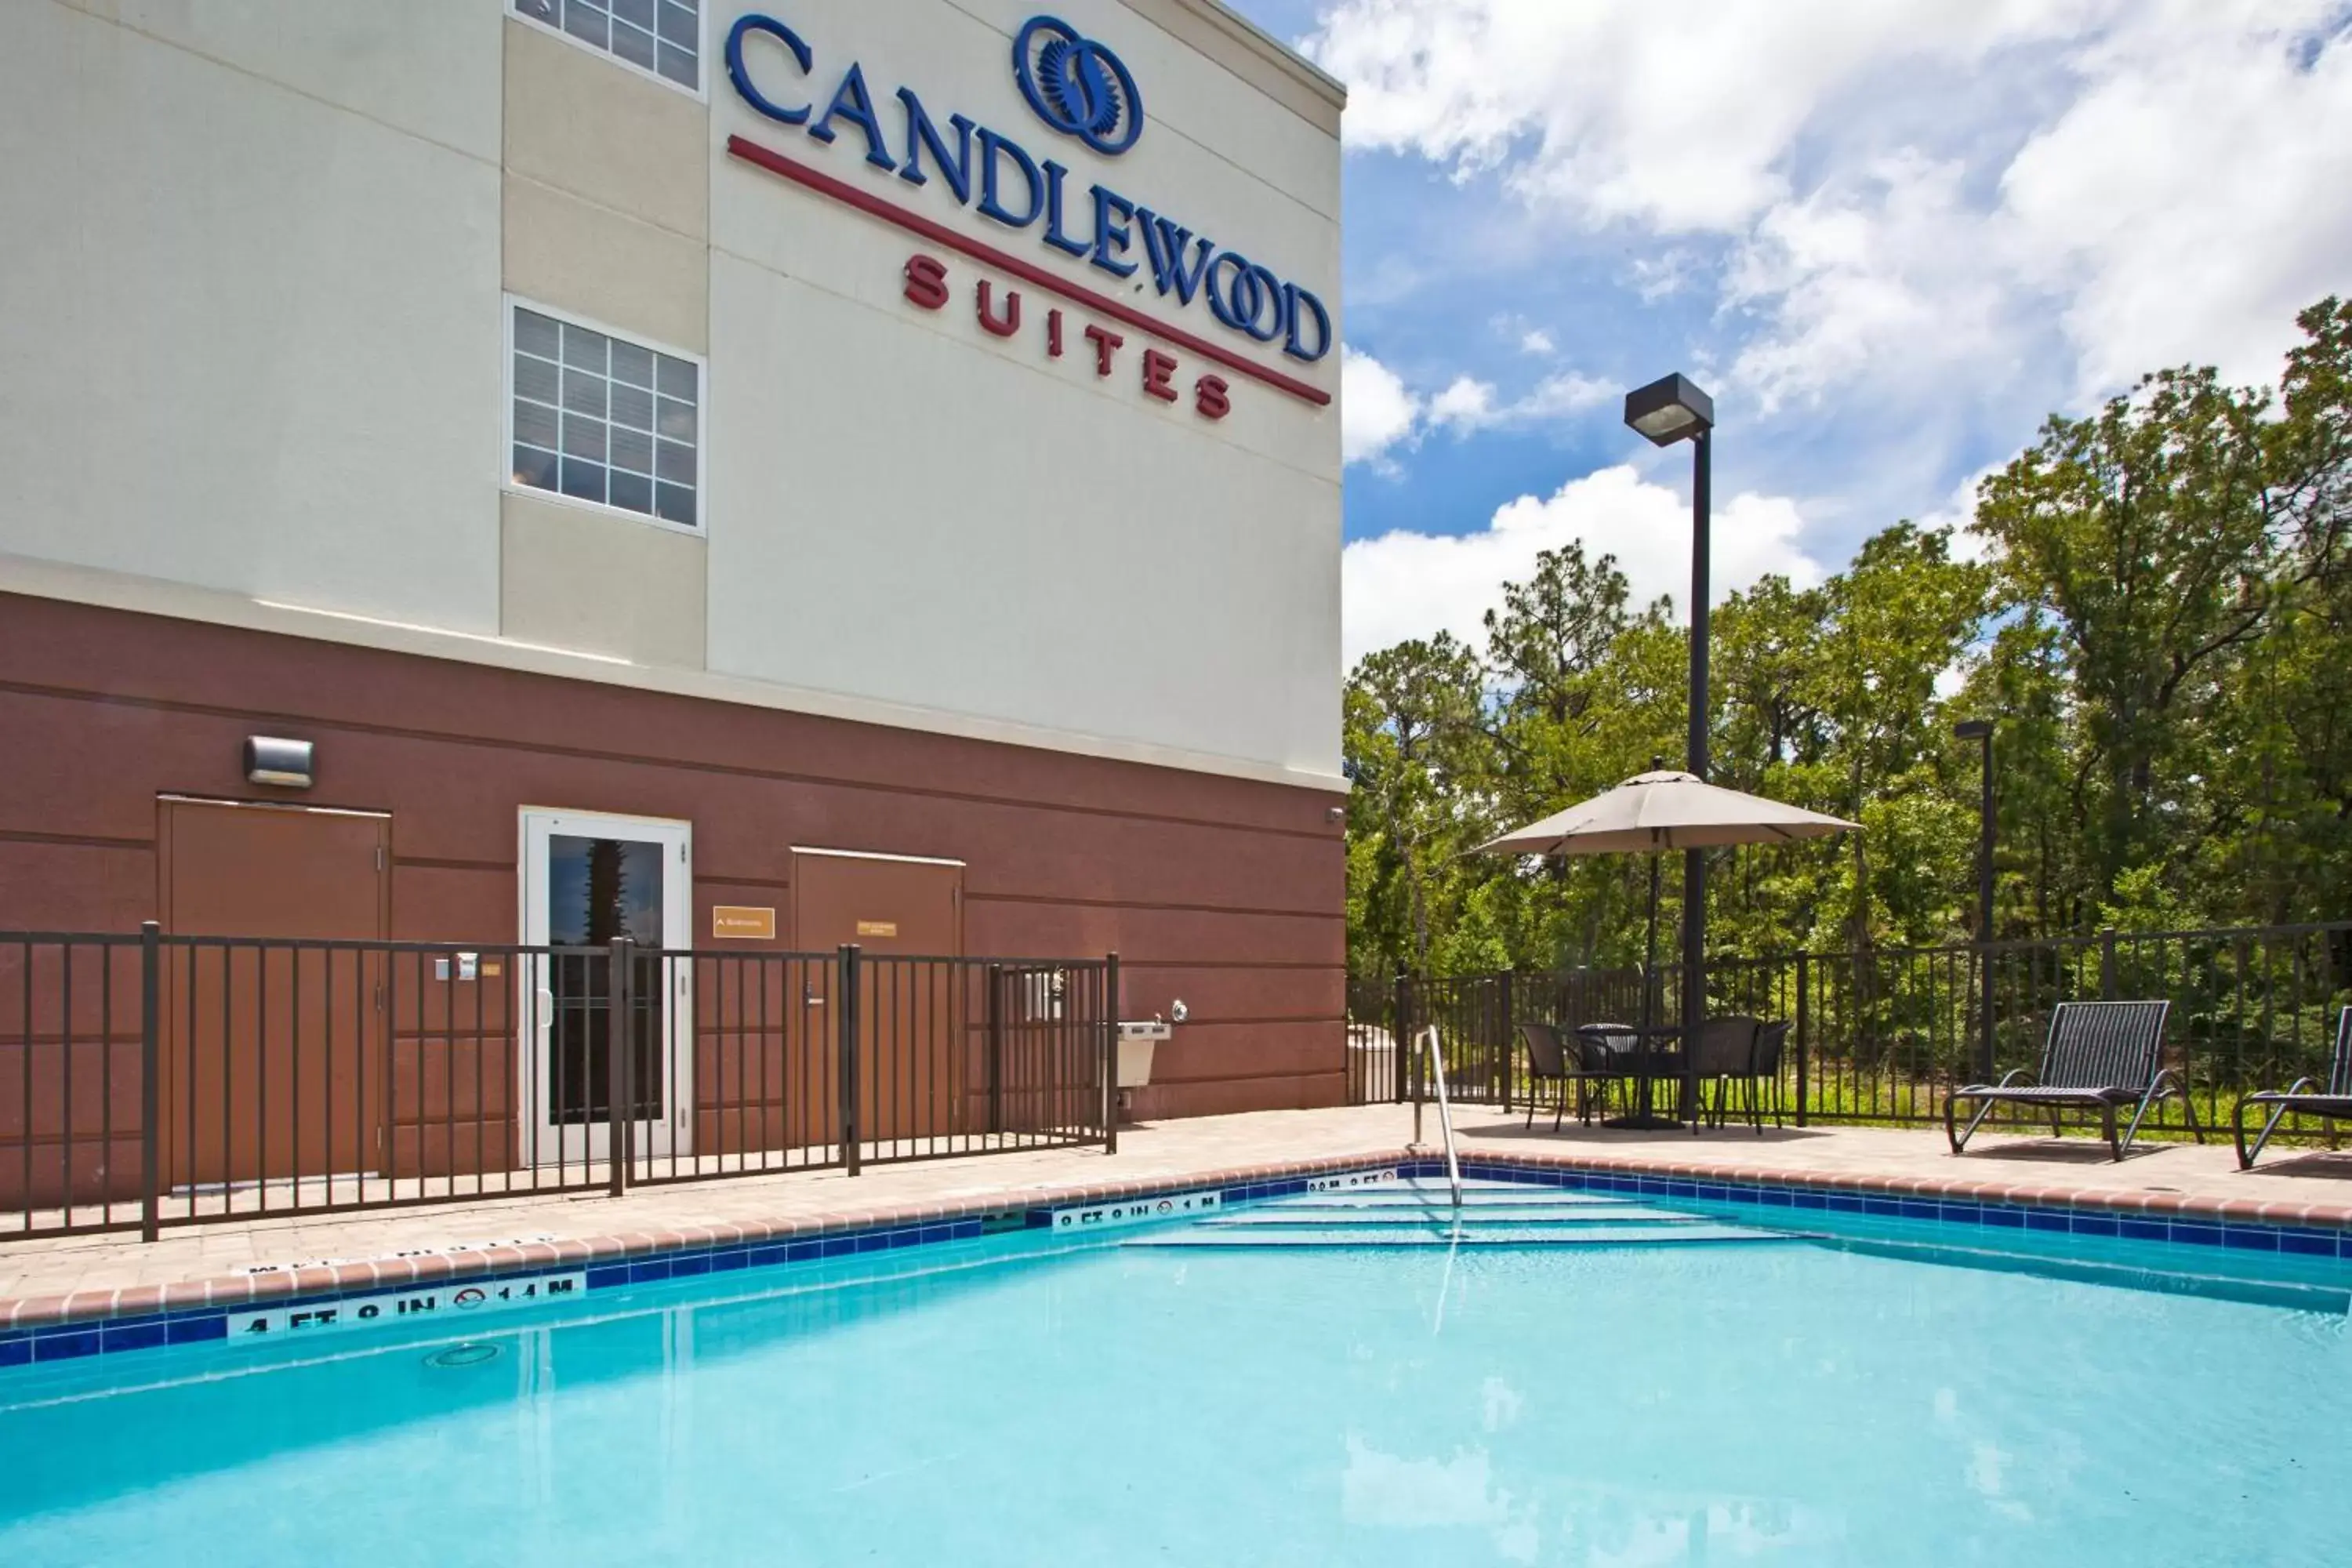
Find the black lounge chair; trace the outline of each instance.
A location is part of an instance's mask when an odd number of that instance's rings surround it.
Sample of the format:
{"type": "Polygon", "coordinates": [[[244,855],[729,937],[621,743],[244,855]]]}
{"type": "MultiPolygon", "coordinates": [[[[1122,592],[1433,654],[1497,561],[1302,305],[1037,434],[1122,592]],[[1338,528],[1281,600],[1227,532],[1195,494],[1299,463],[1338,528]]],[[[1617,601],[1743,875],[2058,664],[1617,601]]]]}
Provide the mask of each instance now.
{"type": "Polygon", "coordinates": [[[2039,1073],[2015,1068],[1996,1085],[1971,1085],[1954,1089],[1947,1101],[1945,1121],[1953,1154],[1958,1154],[1990,1111],[2002,1103],[2041,1108],[2048,1111],[2053,1136],[2061,1131],[2061,1112],[2069,1108],[2097,1109],[2114,1159],[2122,1161],[2151,1105],[2168,1093],[2180,1098],[2190,1129],[2201,1144],[2206,1138],[2180,1078],[2161,1066],[2164,1027],[2170,1004],[2161,1001],[2064,1002],[2055,1007],[2039,1073]],[[1964,1099],[1982,1101],[1964,1130],[1957,1127],[1958,1104],[1964,1099]],[[2118,1141],[2116,1112],[2137,1102],[2129,1127],[2118,1141]]]}
{"type": "Polygon", "coordinates": [[[2241,1097],[2233,1113],[2233,1130],[2241,1170],[2251,1168],[2283,1119],[2291,1112],[2331,1121],[2352,1120],[2352,1006],[2340,1012],[2328,1081],[2324,1089],[2311,1077],[2299,1079],[2286,1090],[2256,1092],[2241,1097]],[[2250,1150],[2247,1141],[2245,1121],[2249,1106],[2265,1107],[2269,1113],[2250,1150]]]}

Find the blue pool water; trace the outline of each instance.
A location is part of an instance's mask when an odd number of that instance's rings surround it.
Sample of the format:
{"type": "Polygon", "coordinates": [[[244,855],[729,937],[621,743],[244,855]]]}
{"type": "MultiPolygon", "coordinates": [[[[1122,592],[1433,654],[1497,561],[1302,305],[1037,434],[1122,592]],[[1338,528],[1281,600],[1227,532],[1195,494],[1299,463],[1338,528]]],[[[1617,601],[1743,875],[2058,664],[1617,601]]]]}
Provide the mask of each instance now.
{"type": "MultiPolygon", "coordinates": [[[[0,1373],[0,1563],[448,1564],[2315,1564],[2352,1560],[2340,1506],[2352,1494],[2351,1363],[2342,1266],[2266,1263],[2277,1282],[2129,1289],[1943,1249],[1949,1229],[1850,1221],[1863,1240],[1745,1239],[1747,1223],[1718,1209],[1687,1245],[1164,1246],[1198,1231],[1144,1230],[1075,1247],[1035,1235],[632,1289],[475,1329],[499,1354],[467,1366],[427,1364],[445,1340],[352,1335],[320,1348],[190,1346],[0,1373]]],[[[2113,1242],[2091,1250],[2100,1270],[2219,1268],[2165,1248],[2113,1242]]]]}

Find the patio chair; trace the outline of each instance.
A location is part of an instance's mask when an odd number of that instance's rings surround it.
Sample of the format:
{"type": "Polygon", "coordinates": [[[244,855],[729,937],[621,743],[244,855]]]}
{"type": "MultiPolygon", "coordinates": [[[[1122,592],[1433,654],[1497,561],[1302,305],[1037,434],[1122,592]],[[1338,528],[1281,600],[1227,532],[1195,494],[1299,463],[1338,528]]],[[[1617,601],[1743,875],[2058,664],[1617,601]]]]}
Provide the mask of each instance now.
{"type": "Polygon", "coordinates": [[[2123,1160],[2152,1104],[2168,1094],[2178,1097],[2199,1143],[2206,1140],[2183,1082],[2160,1062],[2168,1001],[2081,1001],[2060,1003],[2054,1010],[2039,1072],[2014,1069],[1995,1085],[1969,1085],[1953,1090],[1947,1100],[1945,1121],[1952,1152],[1957,1156],[1993,1109],[2007,1103],[2046,1110],[2054,1137],[2061,1130],[2061,1113],[2067,1109],[2096,1109],[2114,1160],[2123,1160]],[[1956,1121],[1959,1104],[1965,1099],[1981,1102],[1963,1130],[1956,1121]],[[2116,1112],[2125,1106],[2135,1106],[2128,1129],[2117,1139],[2116,1112]]]}
{"type": "Polygon", "coordinates": [[[1656,1064],[1646,1059],[1642,1033],[1632,1025],[1609,1021],[1596,1021],[1577,1026],[1573,1032],[1578,1044],[1578,1055],[1590,1077],[1603,1084],[1603,1093],[1614,1082],[1639,1078],[1656,1064]]]}
{"type": "MultiPolygon", "coordinates": [[[[1701,1027],[1693,1048],[1696,1075],[1700,1081],[1702,1096],[1710,1080],[1715,1088],[1714,1119],[1716,1126],[1721,1126],[1726,1110],[1729,1082],[1749,1079],[1753,1073],[1759,1035],[1762,1026],[1760,1019],[1746,1015],[1726,1015],[1708,1019],[1701,1027]]],[[[1706,1112],[1704,1103],[1698,1108],[1703,1120],[1706,1112]]]]}
{"type": "MultiPolygon", "coordinates": [[[[1743,1110],[1760,1137],[1766,1088],[1769,1084],[1775,1129],[1782,1125],[1783,1103],[1780,1066],[1790,1025],[1785,1021],[1765,1022],[1759,1026],[1748,1071],[1738,1079],[1742,1088],[1743,1110]]],[[[1727,1110],[1719,1093],[1715,1118],[1717,1128],[1724,1124],[1727,1110]]]]}
{"type": "Polygon", "coordinates": [[[1555,1089],[1555,1131],[1559,1131],[1571,1085],[1577,1099],[1580,1122],[1590,1123],[1593,1084],[1600,1084],[1604,1105],[1608,1083],[1614,1071],[1604,1060],[1597,1063],[1590,1059],[1581,1038],[1570,1045],[1554,1025],[1522,1021],[1517,1028],[1528,1052],[1530,1089],[1527,1123],[1530,1128],[1538,1102],[1537,1089],[1549,1082],[1555,1089]]]}
{"type": "Polygon", "coordinates": [[[1630,1065],[1641,1044],[1640,1033],[1632,1025],[1603,1021],[1579,1025],[1574,1032],[1583,1048],[1583,1058],[1592,1070],[1613,1078],[1632,1076],[1636,1068],[1630,1065]]]}
{"type": "Polygon", "coordinates": [[[2329,1121],[2331,1143],[2335,1141],[2334,1122],[2352,1119],[2352,1006],[2340,1012],[2328,1079],[2325,1088],[2310,1077],[2301,1079],[2284,1091],[2263,1091],[2242,1096],[2233,1110],[2233,1131],[2241,1169],[2251,1169],[2283,1119],[2292,1112],[2329,1121]],[[2249,1106],[2264,1107],[2269,1112],[2250,1150],[2247,1141],[2245,1121],[2249,1106]]]}

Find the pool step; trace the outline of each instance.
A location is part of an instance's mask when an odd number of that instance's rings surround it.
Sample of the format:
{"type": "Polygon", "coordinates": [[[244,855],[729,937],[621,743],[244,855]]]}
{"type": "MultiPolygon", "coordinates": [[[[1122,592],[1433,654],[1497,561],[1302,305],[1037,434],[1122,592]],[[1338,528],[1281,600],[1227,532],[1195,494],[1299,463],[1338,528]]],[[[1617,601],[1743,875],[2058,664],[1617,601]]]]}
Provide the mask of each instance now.
{"type": "Polygon", "coordinates": [[[1391,1247],[1517,1246],[1618,1247],[1781,1239],[1773,1234],[1622,1198],[1499,1182],[1465,1183],[1458,1209],[1445,1184],[1422,1180],[1306,1194],[1235,1208],[1181,1226],[1138,1234],[1128,1245],[1149,1247],[1391,1247]]]}
{"type": "MultiPolygon", "coordinates": [[[[1441,1207],[1450,1210],[1453,1206],[1447,1190],[1441,1184],[1433,1189],[1399,1186],[1339,1193],[1315,1194],[1277,1200],[1282,1205],[1305,1209],[1362,1209],[1441,1207]]],[[[1463,1205],[1465,1209],[1493,1206],[1512,1207],[1534,1204],[1549,1207],[1601,1205],[1623,1201],[1614,1196],[1528,1186],[1516,1187],[1474,1188],[1465,1184],[1463,1205]]]]}
{"type": "MultiPolygon", "coordinates": [[[[1200,1221],[1204,1228],[1272,1227],[1306,1229],[1336,1227],[1376,1228],[1452,1226],[1457,1216],[1449,1205],[1428,1206],[1387,1206],[1357,1210],[1320,1207],[1289,1210],[1274,1205],[1261,1213],[1239,1210],[1200,1221]]],[[[1688,1215],[1633,1204],[1603,1204],[1553,1208],[1529,1205],[1467,1206],[1459,1213],[1464,1226],[1523,1225],[1570,1227],[1640,1223],[1686,1222],[1688,1215]]]]}
{"type": "Polygon", "coordinates": [[[1349,1227],[1301,1232],[1268,1226],[1190,1226],[1136,1237],[1125,1245],[1147,1247],[1421,1247],[1528,1246],[1599,1247],[1785,1240],[1770,1233],[1693,1220],[1689,1222],[1615,1226],[1582,1229],[1465,1224],[1457,1236],[1451,1228],[1349,1227]]]}

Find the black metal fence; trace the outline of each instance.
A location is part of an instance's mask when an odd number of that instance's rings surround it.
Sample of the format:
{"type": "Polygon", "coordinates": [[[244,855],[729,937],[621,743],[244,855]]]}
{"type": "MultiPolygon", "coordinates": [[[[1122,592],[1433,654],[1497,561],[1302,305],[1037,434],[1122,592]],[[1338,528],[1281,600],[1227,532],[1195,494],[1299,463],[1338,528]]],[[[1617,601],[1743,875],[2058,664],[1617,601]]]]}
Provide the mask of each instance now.
{"type": "Polygon", "coordinates": [[[166,936],[151,927],[139,935],[0,934],[0,1235],[140,1228],[151,1240],[163,1225],[567,1193],[624,1193],[630,1185],[1076,1145],[1115,1146],[1116,959],[1016,961],[837,952],[659,951],[633,946],[494,946],[166,936]]]}
{"type": "MultiPolygon", "coordinates": [[[[2071,998],[2141,998],[2170,1000],[2167,1063],[2184,1075],[2197,1117],[2210,1130],[2242,1093],[2326,1071],[2337,1009],[2352,1001],[2352,921],[2282,927],[2153,933],[2116,932],[1923,949],[1711,957],[1707,975],[1709,1014],[1742,1013],[1790,1024],[1780,1086],[1799,1122],[1937,1123],[1951,1089],[2038,1063],[2054,1005],[2071,998]]],[[[1387,988],[1350,988],[1350,1026],[1393,1039],[1435,1024],[1456,1100],[1505,1105],[1522,1103],[1529,1087],[1516,1024],[1640,1023],[1644,1018],[1643,976],[1637,969],[1401,978],[1387,988]]],[[[1647,1016],[1662,1026],[1680,1022],[1679,967],[1660,967],[1647,1016]]],[[[1409,1067],[1381,1078],[1350,1076],[1351,1098],[1365,1100],[1410,1097],[1409,1067]]],[[[2150,1114],[2150,1129],[2188,1131],[2183,1105],[2168,1100],[2150,1114]]]]}
{"type": "Polygon", "coordinates": [[[1346,1058],[1348,1100],[1350,1104],[1395,1102],[1410,1098],[1403,1057],[1393,1026],[1397,991],[1391,985],[1366,983],[1351,976],[1348,981],[1346,1001],[1346,1058]]]}

